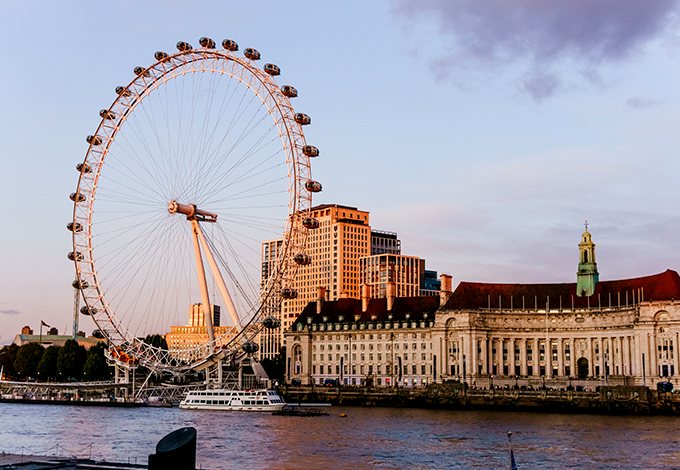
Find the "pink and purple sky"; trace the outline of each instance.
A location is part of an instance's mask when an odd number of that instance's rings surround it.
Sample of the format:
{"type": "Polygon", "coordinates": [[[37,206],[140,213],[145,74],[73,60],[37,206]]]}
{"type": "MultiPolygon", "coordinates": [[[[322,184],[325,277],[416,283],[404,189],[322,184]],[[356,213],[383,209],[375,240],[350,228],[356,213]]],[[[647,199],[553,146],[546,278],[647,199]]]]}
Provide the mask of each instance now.
{"type": "MultiPolygon", "coordinates": [[[[595,243],[601,280],[634,277],[680,268],[680,217],[678,213],[680,165],[680,3],[676,0],[572,0],[568,2],[521,0],[381,0],[348,2],[274,1],[223,2],[125,1],[3,2],[0,29],[4,60],[0,73],[3,111],[0,115],[0,195],[3,204],[0,237],[0,345],[9,343],[25,324],[37,331],[41,319],[67,333],[71,333],[74,267],[66,258],[72,241],[65,227],[73,208],[68,196],[77,184],[76,163],[83,160],[87,147],[84,137],[97,129],[98,111],[113,102],[115,86],[129,82],[135,65],[151,65],[156,50],[172,50],[179,39],[197,43],[200,36],[235,39],[243,47],[254,47],[282,69],[282,80],[300,90],[295,107],[313,117],[313,125],[306,132],[308,141],[321,149],[322,155],[314,161],[313,174],[325,187],[313,203],[340,203],[370,211],[372,228],[399,232],[404,254],[423,257],[428,268],[454,275],[454,281],[519,282],[574,282],[577,263],[577,246],[586,218],[595,243]]],[[[90,333],[94,324],[81,319],[81,329],[90,333]]]]}

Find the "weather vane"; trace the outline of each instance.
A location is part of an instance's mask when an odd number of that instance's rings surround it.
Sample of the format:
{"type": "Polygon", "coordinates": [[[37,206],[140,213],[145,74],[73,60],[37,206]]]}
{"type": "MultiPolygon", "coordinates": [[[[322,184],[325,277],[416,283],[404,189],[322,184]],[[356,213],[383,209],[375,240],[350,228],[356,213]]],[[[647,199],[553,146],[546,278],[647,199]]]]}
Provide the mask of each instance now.
{"type": "Polygon", "coordinates": [[[588,222],[589,221],[585,220],[585,224],[584,224],[585,226],[586,232],[588,227],[588,222]]]}

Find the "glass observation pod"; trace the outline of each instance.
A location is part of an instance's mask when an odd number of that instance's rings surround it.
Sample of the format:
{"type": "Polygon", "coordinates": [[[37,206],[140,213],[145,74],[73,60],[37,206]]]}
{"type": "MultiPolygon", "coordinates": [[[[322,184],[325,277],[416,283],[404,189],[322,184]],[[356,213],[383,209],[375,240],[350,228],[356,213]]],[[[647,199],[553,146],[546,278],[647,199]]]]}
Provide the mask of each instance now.
{"type": "Polygon", "coordinates": [[[298,96],[297,90],[292,86],[288,85],[285,85],[281,87],[281,93],[290,98],[293,98],[298,96]]]}
{"type": "Polygon", "coordinates": [[[140,66],[134,68],[133,72],[138,76],[148,77],[149,76],[149,72],[144,68],[140,66]]]}
{"type": "Polygon", "coordinates": [[[294,260],[296,264],[304,266],[307,265],[311,264],[311,258],[308,254],[299,253],[294,256],[294,260]]]}
{"type": "Polygon", "coordinates": [[[266,317],[263,322],[263,326],[270,329],[274,329],[279,328],[281,323],[280,320],[274,317],[266,317]]]}
{"type": "Polygon", "coordinates": [[[266,412],[277,411],[283,408],[285,403],[276,391],[263,389],[259,390],[237,391],[233,390],[215,389],[217,390],[196,391],[192,391],[188,393],[185,399],[180,402],[179,409],[198,410],[235,411],[266,412]]]}
{"type": "Polygon", "coordinates": [[[249,354],[253,354],[259,350],[259,346],[257,343],[250,341],[251,342],[247,342],[242,345],[242,349],[245,353],[249,354]]]}
{"type": "Polygon", "coordinates": [[[285,299],[293,299],[297,298],[298,294],[298,292],[294,289],[287,287],[286,287],[281,290],[281,297],[285,299]]]}
{"type": "Polygon", "coordinates": [[[304,145],[302,149],[303,154],[304,154],[309,157],[317,157],[319,154],[319,150],[315,146],[309,145],[304,145]]]}
{"type": "Polygon", "coordinates": [[[233,51],[238,51],[238,44],[234,41],[229,39],[225,39],[222,43],[223,48],[230,51],[235,52],[233,51]]]}
{"type": "Polygon", "coordinates": [[[74,193],[76,192],[72,193],[71,193],[69,197],[72,201],[77,202],[83,202],[86,200],[86,196],[84,194],[80,193],[74,193]]]}
{"type": "Polygon", "coordinates": [[[246,48],[244,52],[244,56],[251,60],[259,60],[261,56],[260,55],[259,51],[256,50],[252,48],[246,48]]]}
{"type": "Polygon", "coordinates": [[[264,71],[268,74],[273,76],[277,76],[280,75],[280,69],[277,65],[268,63],[264,65],[264,71]]]}
{"type": "Polygon", "coordinates": [[[322,190],[322,184],[316,181],[310,180],[305,183],[305,188],[309,191],[314,193],[321,192],[322,190]]]}
{"type": "Polygon", "coordinates": [[[93,146],[97,146],[102,144],[102,140],[101,138],[97,136],[89,135],[86,139],[87,143],[93,145],[93,146]]]}
{"type": "Polygon", "coordinates": [[[77,172],[78,171],[82,173],[91,173],[92,171],[91,167],[88,165],[84,163],[80,163],[76,165],[77,172]]]}
{"type": "Polygon", "coordinates": [[[79,260],[83,260],[83,256],[81,252],[69,252],[67,256],[68,259],[72,261],[79,260]]]}
{"type": "Polygon", "coordinates": [[[69,231],[76,232],[80,232],[83,230],[83,226],[80,223],[76,222],[75,224],[72,222],[71,222],[67,224],[67,228],[69,231]]]}
{"type": "Polygon", "coordinates": [[[116,86],[115,92],[119,95],[126,97],[127,97],[131,96],[131,92],[126,88],[122,86],[118,86],[117,88],[116,86]]]}
{"type": "Polygon", "coordinates": [[[296,113],[294,117],[295,122],[296,122],[301,125],[307,125],[311,124],[311,117],[303,113],[296,113]]]}
{"type": "Polygon", "coordinates": [[[319,220],[315,218],[309,217],[305,218],[304,218],[302,223],[305,228],[311,229],[315,229],[319,228],[320,224],[319,220]]]}
{"type": "Polygon", "coordinates": [[[168,56],[168,54],[166,53],[161,51],[157,51],[154,55],[154,58],[159,61],[160,61],[167,58],[168,56]]]}
{"type": "Polygon", "coordinates": [[[86,281],[79,282],[78,280],[74,280],[72,283],[72,287],[80,289],[86,289],[90,286],[89,285],[86,281]]]}
{"type": "Polygon", "coordinates": [[[192,50],[192,46],[188,43],[183,41],[179,41],[176,46],[179,51],[185,51],[192,50]]]}
{"type": "Polygon", "coordinates": [[[99,113],[100,117],[107,120],[112,120],[116,118],[116,114],[111,111],[105,109],[101,109],[99,113]]]}
{"type": "Polygon", "coordinates": [[[211,39],[206,37],[201,37],[199,41],[199,43],[202,47],[206,48],[213,49],[215,48],[215,44],[214,40],[211,39]]]}
{"type": "Polygon", "coordinates": [[[93,315],[97,313],[97,308],[84,306],[80,309],[81,314],[86,315],[93,315]]]}

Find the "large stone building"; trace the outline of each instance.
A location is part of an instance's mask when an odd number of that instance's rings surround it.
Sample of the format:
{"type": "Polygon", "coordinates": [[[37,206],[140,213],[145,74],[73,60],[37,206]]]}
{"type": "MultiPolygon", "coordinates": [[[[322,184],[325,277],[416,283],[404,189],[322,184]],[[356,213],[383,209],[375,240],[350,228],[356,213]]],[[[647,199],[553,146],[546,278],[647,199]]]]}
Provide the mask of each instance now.
{"type": "Polygon", "coordinates": [[[648,385],[678,374],[679,366],[677,350],[680,339],[680,276],[674,271],[625,280],[599,281],[591,234],[586,229],[579,247],[579,265],[576,283],[550,284],[498,284],[463,282],[450,294],[450,278],[443,278],[441,297],[398,298],[391,295],[384,299],[345,299],[334,302],[317,301],[308,305],[286,334],[289,347],[287,351],[288,377],[308,384],[338,379],[343,383],[371,383],[377,386],[396,384],[409,386],[440,380],[462,380],[481,386],[521,380],[529,384],[549,380],[557,387],[577,379],[593,385],[603,383],[648,385]]]}
{"type": "MultiPolygon", "coordinates": [[[[209,342],[209,336],[201,303],[190,305],[188,323],[186,326],[171,326],[171,331],[164,335],[170,351],[184,351],[202,346],[209,342]]],[[[232,339],[235,332],[234,328],[230,326],[220,326],[220,306],[211,304],[210,308],[215,338],[225,336],[216,343],[219,345],[226,344],[232,339]]]]}

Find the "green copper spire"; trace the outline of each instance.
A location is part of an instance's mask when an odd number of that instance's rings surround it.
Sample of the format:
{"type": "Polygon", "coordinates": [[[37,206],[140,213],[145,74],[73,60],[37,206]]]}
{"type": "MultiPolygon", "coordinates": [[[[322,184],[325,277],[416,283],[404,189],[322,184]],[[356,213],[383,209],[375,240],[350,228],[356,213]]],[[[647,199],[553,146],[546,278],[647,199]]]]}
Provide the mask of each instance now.
{"type": "Polygon", "coordinates": [[[582,235],[582,240],[579,244],[579,262],[577,274],[577,287],[576,292],[578,297],[584,297],[593,295],[596,284],[599,279],[599,274],[597,270],[597,265],[595,259],[595,245],[592,241],[591,236],[587,229],[589,222],[585,221],[585,231],[582,235]]]}

